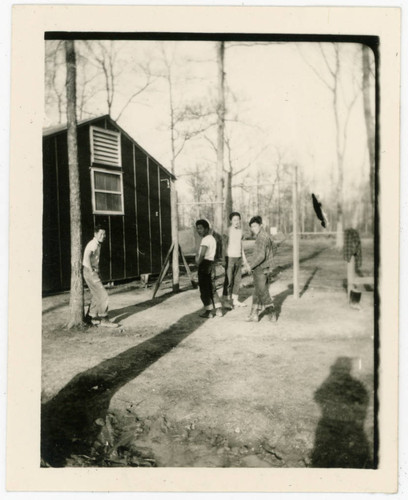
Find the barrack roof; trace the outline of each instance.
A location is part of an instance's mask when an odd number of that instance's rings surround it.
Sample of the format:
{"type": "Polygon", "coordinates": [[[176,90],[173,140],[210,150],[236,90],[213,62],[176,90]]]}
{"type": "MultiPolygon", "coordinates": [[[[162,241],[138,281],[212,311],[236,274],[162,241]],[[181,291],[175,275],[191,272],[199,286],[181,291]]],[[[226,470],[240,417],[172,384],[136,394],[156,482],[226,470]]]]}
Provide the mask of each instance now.
{"type": "MultiPolygon", "coordinates": [[[[107,114],[90,118],[78,121],[76,126],[79,127],[86,125],[90,125],[94,122],[100,121],[102,119],[107,119],[112,124],[151,159],[158,164],[161,169],[165,171],[168,175],[174,179],[176,178],[173,174],[151,155],[142,147],[124,130],[107,114]]],[[[52,135],[61,133],[67,130],[67,123],[59,125],[43,128],[43,137],[47,137],[52,135]]]]}

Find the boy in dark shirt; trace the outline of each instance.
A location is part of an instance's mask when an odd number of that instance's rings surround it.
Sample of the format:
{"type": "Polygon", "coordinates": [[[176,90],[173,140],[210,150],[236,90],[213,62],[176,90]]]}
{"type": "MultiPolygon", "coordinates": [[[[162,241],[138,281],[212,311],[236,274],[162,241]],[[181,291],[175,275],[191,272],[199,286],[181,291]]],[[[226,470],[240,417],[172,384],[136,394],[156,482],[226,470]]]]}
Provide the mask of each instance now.
{"type": "Polygon", "coordinates": [[[251,311],[247,321],[259,322],[259,311],[263,306],[270,320],[274,319],[274,307],[273,300],[269,294],[268,283],[268,277],[273,268],[273,255],[272,240],[263,227],[261,216],[255,216],[250,219],[249,225],[252,232],[256,237],[254,251],[250,263],[250,268],[253,274],[254,288],[251,311]]]}

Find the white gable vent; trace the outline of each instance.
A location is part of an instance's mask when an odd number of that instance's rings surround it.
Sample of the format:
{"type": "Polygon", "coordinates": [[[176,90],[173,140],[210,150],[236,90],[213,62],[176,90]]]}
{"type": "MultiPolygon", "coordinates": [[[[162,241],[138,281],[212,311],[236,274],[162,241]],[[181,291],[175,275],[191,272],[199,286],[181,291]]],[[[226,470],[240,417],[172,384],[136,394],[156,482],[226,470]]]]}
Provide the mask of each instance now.
{"type": "Polygon", "coordinates": [[[91,156],[91,164],[100,164],[121,167],[121,161],[120,134],[121,133],[92,126],[90,128],[91,156]]]}

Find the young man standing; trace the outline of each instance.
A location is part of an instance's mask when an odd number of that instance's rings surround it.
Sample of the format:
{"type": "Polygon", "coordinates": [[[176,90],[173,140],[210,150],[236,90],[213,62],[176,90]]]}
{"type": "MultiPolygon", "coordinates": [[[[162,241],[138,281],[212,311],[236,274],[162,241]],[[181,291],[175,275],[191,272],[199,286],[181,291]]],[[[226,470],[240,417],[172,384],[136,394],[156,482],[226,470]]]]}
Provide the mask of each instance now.
{"type": "Polygon", "coordinates": [[[108,320],[108,295],[102,283],[99,272],[99,262],[101,245],[106,237],[106,230],[100,226],[96,226],[94,232],[94,238],[85,246],[83,261],[83,272],[84,278],[89,288],[91,295],[91,301],[88,314],[93,325],[97,325],[109,327],[118,327],[119,325],[108,320]]]}
{"type": "Polygon", "coordinates": [[[216,290],[215,277],[214,260],[216,252],[216,241],[214,237],[209,234],[209,224],[205,219],[201,219],[196,222],[197,232],[201,238],[200,246],[196,258],[196,262],[198,269],[198,279],[201,299],[205,308],[204,313],[200,314],[200,317],[209,318],[214,318],[213,308],[215,308],[215,315],[222,318],[222,309],[220,300],[216,290]]]}
{"type": "Polygon", "coordinates": [[[241,215],[237,212],[233,212],[229,215],[230,225],[224,244],[225,252],[225,276],[223,292],[224,306],[230,309],[240,307],[247,305],[238,301],[238,297],[241,280],[241,272],[242,262],[247,269],[249,266],[244,251],[242,241],[243,236],[241,226],[241,215]]]}
{"type": "Polygon", "coordinates": [[[251,270],[253,274],[254,288],[251,311],[247,321],[259,321],[259,312],[263,306],[270,320],[274,318],[275,313],[274,309],[273,300],[269,294],[268,283],[268,277],[273,268],[273,253],[272,242],[269,236],[264,229],[262,223],[262,218],[259,216],[253,216],[249,223],[252,232],[256,237],[255,246],[250,265],[251,270]]]}

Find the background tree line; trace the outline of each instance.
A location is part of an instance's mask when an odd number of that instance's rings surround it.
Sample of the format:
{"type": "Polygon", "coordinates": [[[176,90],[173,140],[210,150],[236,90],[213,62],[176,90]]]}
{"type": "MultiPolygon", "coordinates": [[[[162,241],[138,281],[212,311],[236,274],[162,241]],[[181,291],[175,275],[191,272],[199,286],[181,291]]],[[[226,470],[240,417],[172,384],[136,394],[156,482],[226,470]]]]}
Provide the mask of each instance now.
{"type": "MultiPolygon", "coordinates": [[[[133,124],[151,145],[148,149],[179,179],[173,187],[173,242],[177,245],[179,229],[190,228],[197,217],[207,217],[217,230],[222,231],[232,210],[240,210],[245,220],[255,214],[261,214],[268,225],[284,233],[292,231],[291,208],[292,204],[291,175],[294,164],[299,168],[299,222],[302,233],[320,230],[311,205],[311,193],[315,192],[323,203],[330,223],[329,229],[337,232],[337,246],[341,247],[344,226],[352,225],[364,233],[372,234],[375,167],[375,109],[374,105],[375,73],[374,58],[371,50],[363,45],[334,43],[292,44],[294,58],[302,62],[315,80],[315,94],[320,94],[327,127],[332,129],[333,142],[327,153],[327,165],[319,165],[319,136],[324,129],[307,131],[313,138],[314,144],[299,151],[305,128],[290,138],[276,132],[279,120],[288,121],[291,114],[274,116],[275,134],[267,127],[266,114],[250,113],[254,97],[241,89],[237,61],[263,46],[263,58],[267,62],[268,50],[276,50],[276,44],[221,42],[208,42],[204,50],[191,50],[187,42],[137,42],[94,40],[67,42],[55,40],[45,42],[45,111],[49,125],[68,122],[68,134],[72,136],[76,121],[107,113],[127,130],[127,124],[133,124]],[[365,145],[366,157],[359,163],[355,160],[350,142],[355,140],[356,129],[365,145]],[[356,179],[344,181],[353,171],[356,179]],[[161,112],[155,113],[159,102],[161,112]]],[[[280,103],[272,90],[262,96],[266,103],[280,103]]],[[[279,66],[270,69],[278,85],[281,79],[279,66]]],[[[178,255],[174,256],[173,273],[178,273],[178,255]]],[[[75,147],[71,142],[71,157],[75,156],[75,147]]],[[[296,107],[292,121],[298,122],[296,107]]],[[[299,116],[304,112],[299,99],[299,116]]]]}

